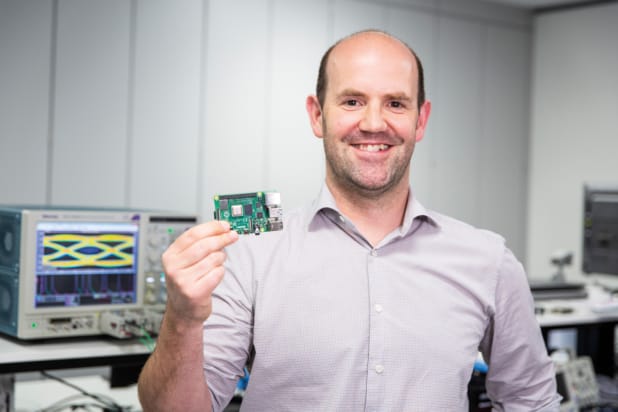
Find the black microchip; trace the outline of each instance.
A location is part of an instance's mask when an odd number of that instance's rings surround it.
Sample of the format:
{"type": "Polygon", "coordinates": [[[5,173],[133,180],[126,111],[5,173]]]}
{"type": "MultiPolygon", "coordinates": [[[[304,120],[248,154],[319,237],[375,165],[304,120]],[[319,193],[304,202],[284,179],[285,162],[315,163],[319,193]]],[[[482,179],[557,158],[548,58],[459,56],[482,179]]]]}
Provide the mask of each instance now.
{"type": "Polygon", "coordinates": [[[227,209],[228,207],[228,200],[226,199],[221,199],[219,203],[221,209],[227,209]]]}
{"type": "Polygon", "coordinates": [[[258,212],[257,211],[256,216],[258,219],[262,219],[263,217],[263,212],[258,212]]]}
{"type": "Polygon", "coordinates": [[[251,204],[245,204],[244,207],[244,215],[247,216],[251,216],[253,213],[253,208],[251,204]]]}

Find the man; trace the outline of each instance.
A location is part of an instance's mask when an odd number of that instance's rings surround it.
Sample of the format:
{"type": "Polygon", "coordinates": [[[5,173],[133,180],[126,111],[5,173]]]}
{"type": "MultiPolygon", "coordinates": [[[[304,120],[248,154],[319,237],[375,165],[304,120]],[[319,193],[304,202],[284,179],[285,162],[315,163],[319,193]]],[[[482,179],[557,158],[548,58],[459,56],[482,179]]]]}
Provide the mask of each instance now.
{"type": "Polygon", "coordinates": [[[467,411],[467,386],[479,349],[489,364],[487,389],[496,410],[521,411],[555,411],[558,407],[554,373],[535,319],[525,273],[500,237],[425,209],[413,196],[409,184],[410,161],[416,141],[422,140],[432,105],[424,97],[421,64],[406,44],[382,31],[364,31],[348,37],[335,44],[322,59],[316,96],[307,97],[306,106],[314,134],[323,140],[326,159],[326,182],[317,200],[306,208],[286,214],[285,230],[258,237],[239,236],[224,222],[209,222],[185,232],[163,256],[168,288],[168,303],[157,346],[140,376],[139,393],[145,411],[223,410],[252,351],[255,355],[243,407],[252,411],[467,411]]]}

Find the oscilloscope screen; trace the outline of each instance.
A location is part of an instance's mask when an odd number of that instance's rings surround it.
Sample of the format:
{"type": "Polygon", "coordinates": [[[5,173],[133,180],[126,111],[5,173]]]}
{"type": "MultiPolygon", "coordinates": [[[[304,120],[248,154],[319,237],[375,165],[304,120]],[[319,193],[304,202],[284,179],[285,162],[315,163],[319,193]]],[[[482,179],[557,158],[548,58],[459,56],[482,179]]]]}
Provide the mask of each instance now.
{"type": "Polygon", "coordinates": [[[36,274],[35,308],[52,307],[65,307],[89,305],[126,304],[136,302],[138,250],[138,227],[136,223],[76,222],[42,222],[37,225],[36,274]]]}

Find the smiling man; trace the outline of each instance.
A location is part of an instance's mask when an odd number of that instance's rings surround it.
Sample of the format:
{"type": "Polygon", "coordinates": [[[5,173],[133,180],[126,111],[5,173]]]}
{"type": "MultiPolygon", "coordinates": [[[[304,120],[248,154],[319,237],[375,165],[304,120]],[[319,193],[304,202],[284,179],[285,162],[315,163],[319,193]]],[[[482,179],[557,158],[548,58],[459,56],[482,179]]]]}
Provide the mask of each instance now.
{"type": "Polygon", "coordinates": [[[430,102],[424,100],[424,93],[419,93],[419,67],[416,57],[408,47],[383,33],[365,32],[337,44],[328,51],[322,61],[316,96],[308,96],[306,104],[314,134],[324,139],[326,162],[326,183],[342,212],[351,219],[372,244],[377,244],[384,236],[402,223],[409,190],[410,161],[416,142],[422,139],[431,108],[430,102]]]}
{"type": "Polygon", "coordinates": [[[307,207],[287,213],[283,231],[239,238],[225,222],[209,222],[195,227],[181,235],[163,255],[169,299],[156,348],[140,375],[139,394],[145,411],[224,410],[247,363],[251,359],[251,378],[241,408],[248,411],[468,411],[467,388],[479,349],[489,364],[486,387],[495,411],[559,411],[553,367],[543,343],[525,273],[501,237],[424,208],[413,195],[409,180],[410,163],[415,144],[423,138],[431,107],[424,95],[422,66],[412,50],[400,40],[380,31],[364,31],[342,39],[327,51],[320,65],[316,95],[307,98],[306,105],[314,135],[323,140],[326,159],[326,181],[317,199],[307,207]]]}

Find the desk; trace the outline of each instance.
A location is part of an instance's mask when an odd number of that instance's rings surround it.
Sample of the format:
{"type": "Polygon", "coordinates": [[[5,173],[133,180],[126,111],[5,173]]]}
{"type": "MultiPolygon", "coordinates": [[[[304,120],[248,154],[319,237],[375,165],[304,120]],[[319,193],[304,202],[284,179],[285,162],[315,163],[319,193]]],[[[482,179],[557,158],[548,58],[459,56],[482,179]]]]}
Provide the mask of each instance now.
{"type": "Polygon", "coordinates": [[[536,316],[541,328],[545,342],[548,342],[548,337],[550,330],[572,328],[577,329],[577,356],[591,356],[596,373],[613,377],[616,371],[615,354],[615,328],[618,323],[618,311],[602,314],[593,312],[592,308],[595,303],[601,303],[609,300],[609,294],[600,287],[595,285],[587,285],[588,296],[586,299],[546,300],[534,302],[537,307],[543,308],[544,313],[536,316]],[[573,311],[567,313],[559,313],[566,308],[573,311]]]}
{"type": "Polygon", "coordinates": [[[111,366],[111,372],[110,383],[112,387],[125,386],[135,382],[141,368],[149,356],[149,350],[137,340],[120,340],[106,336],[94,337],[51,339],[43,341],[21,341],[5,336],[0,336],[0,378],[4,375],[11,375],[16,373],[60,369],[81,368],[99,366],[111,366]]]}
{"type": "Polygon", "coordinates": [[[61,369],[100,366],[125,367],[143,365],[149,355],[148,349],[137,340],[120,340],[106,336],[96,337],[51,339],[43,341],[21,341],[3,336],[0,336],[0,375],[21,372],[37,371],[47,369],[61,369]]]}
{"type": "MultiPolygon", "coordinates": [[[[111,367],[110,387],[116,387],[129,385],[136,382],[138,374],[150,353],[146,347],[136,339],[126,340],[121,340],[106,336],[75,338],[50,339],[41,341],[22,341],[1,335],[0,340],[0,382],[10,394],[14,392],[12,375],[17,373],[76,368],[107,366],[111,367]]],[[[0,401],[0,411],[3,406],[0,401]]]]}

